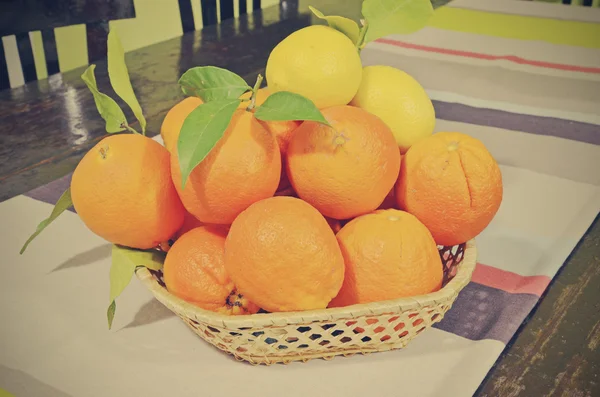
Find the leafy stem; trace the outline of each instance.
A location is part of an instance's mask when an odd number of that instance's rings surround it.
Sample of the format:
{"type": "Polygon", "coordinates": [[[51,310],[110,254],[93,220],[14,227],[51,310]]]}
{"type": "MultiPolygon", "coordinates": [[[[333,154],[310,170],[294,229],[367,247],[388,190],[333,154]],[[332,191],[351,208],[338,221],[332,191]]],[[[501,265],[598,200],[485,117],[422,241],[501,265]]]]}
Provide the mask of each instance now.
{"type": "Polygon", "coordinates": [[[257,77],[256,83],[252,89],[252,93],[249,106],[247,107],[247,111],[251,111],[255,107],[256,99],[257,92],[261,85],[263,80],[263,77],[260,73],[257,77]]]}
{"type": "Polygon", "coordinates": [[[367,20],[365,19],[361,19],[360,21],[362,26],[359,33],[359,37],[356,43],[356,46],[359,52],[364,48],[366,44],[365,41],[366,35],[369,25],[367,20]]]}
{"type": "MultiPolygon", "coordinates": [[[[137,134],[141,134],[138,131],[128,125],[129,124],[123,123],[122,126],[124,128],[131,132],[137,134]]],[[[145,130],[143,133],[144,137],[145,135],[145,130]]]]}

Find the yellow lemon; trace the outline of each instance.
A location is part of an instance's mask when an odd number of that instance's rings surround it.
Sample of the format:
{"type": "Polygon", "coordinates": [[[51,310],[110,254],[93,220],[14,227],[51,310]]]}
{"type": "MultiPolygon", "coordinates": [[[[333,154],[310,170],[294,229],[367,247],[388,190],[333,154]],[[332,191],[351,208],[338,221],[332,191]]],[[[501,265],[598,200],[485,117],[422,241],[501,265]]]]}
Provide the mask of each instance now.
{"type": "Polygon", "coordinates": [[[419,82],[405,72],[389,66],[375,65],[377,66],[368,66],[363,69],[362,81],[356,95],[349,104],[359,107],[379,117],[389,126],[393,133],[402,153],[406,152],[414,143],[432,134],[435,126],[435,112],[431,100],[419,82]]]}
{"type": "Polygon", "coordinates": [[[273,49],[267,62],[266,71],[266,77],[269,89],[272,93],[280,91],[288,91],[302,95],[310,99],[319,108],[348,104],[356,93],[361,82],[362,66],[359,54],[353,42],[341,32],[324,25],[313,25],[296,31],[285,38],[273,49]]]}

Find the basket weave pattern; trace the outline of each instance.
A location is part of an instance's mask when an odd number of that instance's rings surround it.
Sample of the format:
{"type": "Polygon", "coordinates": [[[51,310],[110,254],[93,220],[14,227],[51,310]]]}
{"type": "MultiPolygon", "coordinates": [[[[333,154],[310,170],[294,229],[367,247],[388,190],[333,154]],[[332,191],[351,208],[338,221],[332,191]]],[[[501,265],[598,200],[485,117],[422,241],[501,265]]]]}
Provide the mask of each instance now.
{"type": "Polygon", "coordinates": [[[251,315],[229,316],[201,309],[170,294],[165,288],[161,273],[139,268],[135,273],[158,300],[180,317],[196,334],[219,349],[231,354],[236,358],[254,364],[287,363],[300,360],[305,361],[316,358],[330,359],[338,355],[346,356],[403,348],[417,335],[441,320],[464,286],[469,282],[476,264],[476,249],[473,240],[465,244],[453,247],[440,247],[440,254],[444,267],[444,285],[440,291],[421,296],[336,308],[298,312],[274,313],[262,313],[251,315]]]}

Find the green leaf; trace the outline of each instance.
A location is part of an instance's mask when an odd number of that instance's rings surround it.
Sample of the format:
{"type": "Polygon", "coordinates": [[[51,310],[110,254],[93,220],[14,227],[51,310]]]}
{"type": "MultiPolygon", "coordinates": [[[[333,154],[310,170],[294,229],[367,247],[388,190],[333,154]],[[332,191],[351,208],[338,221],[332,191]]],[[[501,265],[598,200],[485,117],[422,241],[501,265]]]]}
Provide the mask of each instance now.
{"type": "Polygon", "coordinates": [[[67,209],[72,206],[72,202],[70,188],[68,188],[61,196],[55,205],[49,217],[38,224],[36,230],[28,239],[20,250],[20,254],[23,254],[26,249],[33,239],[39,235],[45,228],[67,209]]]}
{"type": "Polygon", "coordinates": [[[223,135],[229,124],[234,113],[241,101],[238,99],[223,99],[201,104],[188,115],[182,126],[178,141],[178,153],[180,169],[182,174],[182,186],[184,189],[189,176],[192,171],[209,153],[223,135]]]}
{"type": "Polygon", "coordinates": [[[359,37],[359,33],[360,29],[357,23],[351,19],[340,16],[326,16],[321,12],[315,8],[311,6],[308,7],[313,13],[316,16],[321,19],[326,20],[329,26],[341,32],[347,36],[355,45],[357,42],[359,37]]]}
{"type": "Polygon", "coordinates": [[[164,254],[158,251],[152,250],[138,250],[116,245],[112,246],[112,262],[110,270],[110,303],[107,311],[108,327],[111,328],[116,309],[116,298],[122,293],[129,283],[137,267],[146,267],[150,269],[157,270],[161,269],[164,261],[164,254]]]}
{"type": "Polygon", "coordinates": [[[113,133],[122,131],[126,129],[127,123],[124,113],[117,103],[112,98],[98,91],[94,72],[96,65],[91,64],[81,76],[82,80],[84,81],[91,92],[92,92],[97,109],[101,116],[106,122],[105,128],[108,133],[113,133]]]}
{"type": "Polygon", "coordinates": [[[316,121],[328,125],[330,125],[319,110],[311,100],[301,95],[285,91],[281,91],[270,94],[263,104],[255,110],[255,118],[265,121],[279,121],[302,120],[316,121]]]}
{"type": "Polygon", "coordinates": [[[365,43],[370,42],[382,37],[392,34],[406,34],[414,32],[424,27],[433,13],[433,8],[430,0],[364,0],[362,6],[362,13],[368,24],[368,28],[366,32],[365,43]]]}
{"type": "Polygon", "coordinates": [[[116,301],[112,301],[112,302],[109,306],[107,312],[108,328],[111,329],[113,320],[114,320],[114,316],[116,311],[116,301]]]}
{"type": "Polygon", "coordinates": [[[143,114],[142,109],[137,99],[132,87],[127,67],[125,61],[125,55],[124,48],[115,30],[111,29],[108,35],[107,49],[108,57],[108,73],[111,84],[114,90],[120,98],[127,103],[139,122],[144,134],[146,129],[146,120],[143,114]]]}
{"type": "Polygon", "coordinates": [[[180,77],[179,84],[186,95],[199,97],[205,102],[223,99],[238,99],[242,94],[251,89],[245,81],[238,75],[228,70],[212,66],[205,66],[203,67],[195,67],[188,70],[180,77]]]}

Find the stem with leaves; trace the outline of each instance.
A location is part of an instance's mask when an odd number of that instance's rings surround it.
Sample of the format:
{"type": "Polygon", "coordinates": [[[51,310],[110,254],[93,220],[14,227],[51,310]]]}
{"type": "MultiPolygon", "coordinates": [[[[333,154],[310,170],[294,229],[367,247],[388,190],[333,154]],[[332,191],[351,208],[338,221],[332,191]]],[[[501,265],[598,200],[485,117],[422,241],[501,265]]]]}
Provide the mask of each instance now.
{"type": "MultiPolygon", "coordinates": [[[[122,127],[133,133],[137,134],[141,134],[138,131],[131,127],[127,124],[123,124],[122,127]]],[[[145,130],[142,134],[145,136],[145,130]]]]}
{"type": "Polygon", "coordinates": [[[369,26],[368,22],[365,18],[360,20],[362,26],[359,33],[359,37],[357,41],[356,46],[359,52],[364,48],[366,44],[365,41],[366,34],[369,26]]]}
{"type": "Polygon", "coordinates": [[[256,83],[252,89],[252,93],[250,103],[248,107],[247,106],[247,111],[251,111],[255,107],[256,99],[257,92],[261,85],[263,80],[263,77],[260,73],[257,77],[256,83]]]}

